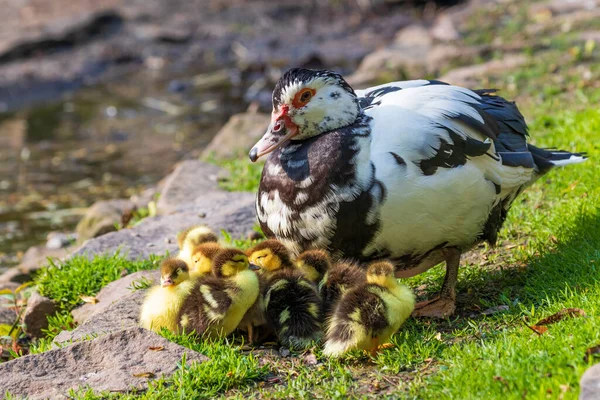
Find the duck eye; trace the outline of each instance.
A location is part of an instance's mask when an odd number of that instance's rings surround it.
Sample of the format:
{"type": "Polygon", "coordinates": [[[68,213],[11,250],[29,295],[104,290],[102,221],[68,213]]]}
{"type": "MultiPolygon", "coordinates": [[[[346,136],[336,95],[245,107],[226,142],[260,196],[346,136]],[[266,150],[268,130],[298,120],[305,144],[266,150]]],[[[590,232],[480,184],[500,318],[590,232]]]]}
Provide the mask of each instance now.
{"type": "Polygon", "coordinates": [[[312,96],[312,93],[310,91],[307,91],[303,92],[300,98],[301,102],[308,102],[312,96]]]}

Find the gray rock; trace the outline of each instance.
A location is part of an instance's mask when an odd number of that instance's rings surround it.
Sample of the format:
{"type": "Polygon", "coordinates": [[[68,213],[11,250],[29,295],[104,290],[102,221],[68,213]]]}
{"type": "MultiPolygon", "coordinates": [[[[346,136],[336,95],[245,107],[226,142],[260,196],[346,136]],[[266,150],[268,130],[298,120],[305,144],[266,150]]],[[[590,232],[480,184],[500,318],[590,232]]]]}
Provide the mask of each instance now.
{"type": "Polygon", "coordinates": [[[125,392],[131,390],[148,388],[148,375],[136,377],[137,374],[149,374],[153,377],[169,376],[176,371],[184,353],[188,364],[207,361],[205,356],[171,342],[152,332],[141,328],[129,328],[90,341],[80,342],[64,348],[52,350],[39,354],[25,356],[0,365],[0,388],[18,397],[26,397],[29,399],[66,398],[69,390],[89,387],[95,391],[125,392]]]}
{"type": "Polygon", "coordinates": [[[188,204],[186,211],[171,215],[165,215],[147,218],[139,224],[132,228],[110,233],[86,242],[74,255],[81,255],[86,254],[91,257],[97,254],[113,253],[120,249],[122,254],[131,259],[145,259],[151,254],[163,255],[167,250],[172,254],[177,253],[177,244],[176,237],[179,232],[195,224],[206,224],[217,232],[223,229],[235,237],[244,237],[256,222],[255,197],[254,193],[234,192],[216,192],[195,200],[202,205],[188,204]]]}
{"type": "Polygon", "coordinates": [[[48,326],[47,316],[55,313],[57,309],[55,303],[50,299],[41,295],[36,291],[34,291],[28,300],[26,308],[23,317],[23,322],[25,325],[25,331],[34,338],[43,337],[42,329],[46,329],[48,326]]]}
{"type": "Polygon", "coordinates": [[[176,165],[173,172],[163,180],[164,185],[157,203],[157,214],[162,215],[171,214],[181,210],[195,203],[200,199],[204,199],[206,195],[215,192],[225,192],[218,187],[217,178],[222,173],[222,169],[214,165],[195,160],[186,160],[176,165]]]}
{"type": "Polygon", "coordinates": [[[130,292],[106,308],[103,312],[95,314],[72,331],[63,331],[53,339],[53,344],[57,346],[63,346],[78,341],[92,339],[96,337],[139,326],[139,318],[140,308],[143,302],[147,290],[139,290],[130,292]]]}
{"type": "Polygon", "coordinates": [[[3,306],[6,304],[4,300],[0,298],[0,324],[12,325],[15,321],[16,319],[16,313],[11,309],[3,306]]]}
{"type": "Polygon", "coordinates": [[[202,153],[203,158],[212,155],[224,158],[229,158],[237,156],[241,153],[247,153],[251,148],[264,134],[270,122],[270,116],[266,114],[260,113],[247,112],[232,116],[216,135],[202,153]]]}
{"type": "Polygon", "coordinates": [[[581,388],[579,399],[582,400],[596,400],[600,399],[600,364],[596,364],[588,369],[584,374],[581,379],[580,384],[580,390],[581,388]]]}
{"type": "Polygon", "coordinates": [[[18,268],[14,267],[9,269],[0,276],[0,288],[14,288],[25,282],[31,280],[29,274],[25,273],[18,268]]]}
{"type": "Polygon", "coordinates": [[[93,204],[88,210],[83,218],[77,225],[76,230],[78,237],[78,241],[82,243],[89,239],[101,236],[107,233],[112,232],[117,230],[117,225],[121,223],[123,215],[135,207],[131,201],[124,199],[114,199],[116,200],[99,201],[93,204]]]}
{"type": "Polygon", "coordinates": [[[50,250],[56,250],[67,247],[76,241],[76,234],[71,234],[59,232],[50,232],[47,237],[46,248],[50,250]]]}
{"type": "Polygon", "coordinates": [[[86,303],[72,311],[75,320],[78,324],[82,324],[92,317],[100,313],[105,313],[110,306],[121,299],[128,296],[133,292],[132,287],[132,283],[145,278],[156,284],[159,282],[160,275],[158,270],[150,270],[148,271],[139,271],[128,275],[120,279],[110,283],[101,289],[96,296],[97,303],[86,303]]]}

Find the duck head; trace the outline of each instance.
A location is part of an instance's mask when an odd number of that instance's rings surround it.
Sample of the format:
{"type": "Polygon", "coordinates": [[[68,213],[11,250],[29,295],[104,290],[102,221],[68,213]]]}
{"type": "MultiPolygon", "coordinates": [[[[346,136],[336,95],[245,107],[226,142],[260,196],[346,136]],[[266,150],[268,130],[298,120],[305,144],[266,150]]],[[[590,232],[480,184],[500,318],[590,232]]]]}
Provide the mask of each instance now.
{"type": "Polygon", "coordinates": [[[218,243],[214,242],[208,242],[199,245],[194,248],[191,258],[193,264],[192,269],[194,273],[200,275],[205,274],[210,272],[212,268],[213,261],[215,257],[221,249],[218,243]]]}
{"type": "Polygon", "coordinates": [[[264,241],[247,251],[248,256],[251,263],[259,267],[262,272],[273,272],[285,268],[293,267],[288,249],[280,242],[274,239],[270,239],[264,241]]]}
{"type": "Polygon", "coordinates": [[[256,144],[249,153],[250,160],[254,162],[262,156],[268,154],[289,141],[301,141],[351,124],[355,122],[360,112],[360,108],[356,94],[341,75],[330,71],[322,70],[312,70],[296,68],[288,71],[281,77],[275,87],[272,98],[273,108],[270,125],[265,134],[256,144]]]}
{"type": "Polygon", "coordinates": [[[213,265],[213,273],[216,277],[223,278],[229,278],[249,268],[249,263],[248,258],[245,253],[237,249],[223,249],[215,257],[213,265]]]}
{"type": "Polygon", "coordinates": [[[379,262],[374,262],[369,265],[366,272],[366,278],[368,283],[373,284],[391,289],[397,285],[397,282],[395,276],[395,269],[394,265],[390,262],[386,261],[377,261],[379,262]]]}
{"type": "Polygon", "coordinates": [[[182,260],[174,258],[170,258],[163,261],[160,267],[161,277],[160,281],[162,287],[174,287],[186,280],[189,279],[189,270],[187,264],[182,260]]]}
{"type": "Polygon", "coordinates": [[[296,263],[299,268],[309,280],[317,283],[321,281],[327,273],[329,271],[331,263],[328,255],[325,251],[319,250],[309,250],[300,254],[296,260],[296,263]]]}

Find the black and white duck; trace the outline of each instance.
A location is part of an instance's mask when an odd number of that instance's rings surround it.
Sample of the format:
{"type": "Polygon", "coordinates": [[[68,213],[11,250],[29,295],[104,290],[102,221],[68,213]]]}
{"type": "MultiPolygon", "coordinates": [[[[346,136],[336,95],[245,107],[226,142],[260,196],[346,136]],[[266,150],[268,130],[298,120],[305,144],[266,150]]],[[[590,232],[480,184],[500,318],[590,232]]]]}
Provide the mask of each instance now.
{"type": "Polygon", "coordinates": [[[250,152],[251,161],[270,154],[265,164],[257,197],[257,211],[260,224],[264,233],[281,241],[295,254],[310,248],[327,249],[333,256],[357,259],[364,262],[387,258],[395,261],[397,277],[409,277],[423,272],[441,262],[446,261],[446,276],[439,298],[417,305],[416,316],[448,316],[455,310],[455,288],[461,253],[483,240],[493,243],[512,203],[523,189],[554,167],[581,162],[585,154],[538,148],[527,143],[529,129],[515,104],[495,95],[493,90],[471,90],[437,81],[421,80],[390,83],[362,90],[355,90],[336,72],[292,68],[282,76],[274,89],[272,119],[268,130],[250,152]]]}

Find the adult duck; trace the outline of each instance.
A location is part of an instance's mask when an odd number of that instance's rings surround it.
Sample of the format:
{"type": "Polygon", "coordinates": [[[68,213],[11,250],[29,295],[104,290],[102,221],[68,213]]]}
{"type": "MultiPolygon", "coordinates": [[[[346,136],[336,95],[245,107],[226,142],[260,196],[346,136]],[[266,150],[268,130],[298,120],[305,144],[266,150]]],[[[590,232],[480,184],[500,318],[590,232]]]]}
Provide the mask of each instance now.
{"type": "Polygon", "coordinates": [[[270,153],[263,170],[256,202],[258,218],[263,231],[269,237],[275,237],[297,254],[308,248],[328,249],[334,256],[366,261],[388,258],[396,263],[396,277],[409,277],[423,272],[443,261],[446,265],[446,275],[439,297],[417,305],[414,315],[446,317],[455,311],[455,289],[461,254],[483,240],[493,244],[511,205],[523,189],[554,167],[584,161],[584,154],[538,148],[527,143],[528,134],[527,125],[515,104],[495,95],[493,90],[471,90],[437,81],[422,80],[395,82],[356,91],[337,73],[323,70],[291,69],[281,77],[273,91],[272,121],[266,133],[250,152],[251,162],[270,153]]]}

